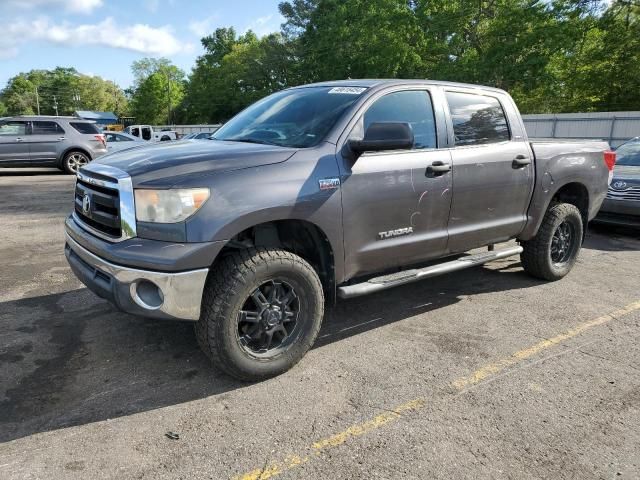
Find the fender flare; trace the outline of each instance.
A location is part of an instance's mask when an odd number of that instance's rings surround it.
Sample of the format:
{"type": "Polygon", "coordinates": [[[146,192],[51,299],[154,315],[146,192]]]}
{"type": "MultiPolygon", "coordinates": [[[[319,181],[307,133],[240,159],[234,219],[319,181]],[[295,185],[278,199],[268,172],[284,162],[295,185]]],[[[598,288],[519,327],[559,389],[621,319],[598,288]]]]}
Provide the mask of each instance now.
{"type": "Polygon", "coordinates": [[[87,155],[91,162],[93,160],[93,156],[85,149],[81,147],[79,147],[71,146],[62,152],[57,160],[57,162],[61,168],[63,166],[63,162],[68,153],[72,151],[78,151],[86,155],[87,155]]]}
{"type": "MultiPolygon", "coordinates": [[[[518,240],[526,241],[534,237],[537,233],[548,209],[552,201],[561,190],[568,185],[575,184],[582,186],[587,193],[587,210],[589,210],[591,196],[591,192],[585,183],[579,180],[573,180],[571,181],[567,181],[558,186],[553,185],[555,188],[544,193],[543,201],[535,204],[535,199],[533,199],[528,212],[527,221],[523,230],[518,236],[518,240]]],[[[584,228],[588,227],[585,222],[584,228]]]]}

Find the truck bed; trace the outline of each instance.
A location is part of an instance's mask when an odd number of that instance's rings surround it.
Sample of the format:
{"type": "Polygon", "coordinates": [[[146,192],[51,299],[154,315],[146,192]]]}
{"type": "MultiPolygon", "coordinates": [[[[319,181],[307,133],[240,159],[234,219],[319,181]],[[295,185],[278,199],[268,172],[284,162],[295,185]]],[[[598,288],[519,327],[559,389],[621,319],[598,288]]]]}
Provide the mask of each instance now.
{"type": "Polygon", "coordinates": [[[530,145],[534,156],[535,168],[535,180],[534,191],[528,213],[528,222],[519,239],[526,240],[532,237],[538,229],[546,210],[553,199],[562,189],[569,194],[574,190],[583,190],[587,195],[588,201],[586,207],[587,212],[584,219],[585,224],[597,214],[606,195],[610,179],[610,172],[604,160],[604,152],[610,149],[608,142],[599,140],[587,139],[530,139],[530,145]]]}

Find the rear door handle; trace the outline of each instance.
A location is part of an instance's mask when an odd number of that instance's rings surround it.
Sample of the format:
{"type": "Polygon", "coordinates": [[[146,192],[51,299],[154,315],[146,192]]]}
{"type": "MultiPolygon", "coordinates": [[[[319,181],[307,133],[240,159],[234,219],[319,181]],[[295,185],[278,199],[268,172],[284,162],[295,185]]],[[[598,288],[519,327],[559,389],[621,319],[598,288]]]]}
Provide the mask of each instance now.
{"type": "Polygon", "coordinates": [[[524,155],[517,155],[514,159],[512,163],[512,167],[515,168],[521,168],[530,164],[531,164],[531,159],[527,157],[524,155]]]}
{"type": "Polygon", "coordinates": [[[59,136],[58,141],[62,141],[66,140],[66,137],[60,137],[59,136]]]}
{"type": "Polygon", "coordinates": [[[451,171],[451,164],[440,161],[434,161],[427,169],[427,174],[438,175],[451,171]]]}
{"type": "Polygon", "coordinates": [[[17,142],[23,142],[24,140],[23,138],[19,137],[14,140],[17,142]]]}

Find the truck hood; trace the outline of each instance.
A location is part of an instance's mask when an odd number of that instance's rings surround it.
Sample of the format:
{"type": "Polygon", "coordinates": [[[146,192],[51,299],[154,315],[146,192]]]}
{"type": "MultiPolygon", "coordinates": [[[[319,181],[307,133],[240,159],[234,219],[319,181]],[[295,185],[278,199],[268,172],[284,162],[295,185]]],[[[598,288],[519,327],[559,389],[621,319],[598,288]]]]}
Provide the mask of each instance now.
{"type": "Polygon", "coordinates": [[[180,183],[187,176],[191,178],[195,175],[205,175],[277,163],[285,161],[295,153],[296,149],[269,145],[213,140],[188,140],[185,141],[152,143],[103,156],[92,162],[112,166],[128,173],[132,178],[133,186],[157,186],[167,188],[180,183]]]}
{"type": "Polygon", "coordinates": [[[614,167],[613,178],[616,179],[625,179],[636,180],[640,181],[640,166],[635,166],[617,165],[614,167]]]}

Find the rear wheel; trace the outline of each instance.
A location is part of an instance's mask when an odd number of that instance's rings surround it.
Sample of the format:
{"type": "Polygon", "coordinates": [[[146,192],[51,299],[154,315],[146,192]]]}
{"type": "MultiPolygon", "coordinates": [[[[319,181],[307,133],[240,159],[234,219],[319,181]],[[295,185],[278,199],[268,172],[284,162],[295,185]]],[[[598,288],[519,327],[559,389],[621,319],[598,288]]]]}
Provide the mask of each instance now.
{"type": "Polygon", "coordinates": [[[525,271],[535,277],[547,280],[557,280],[569,273],[575,263],[582,243],[583,233],[582,217],[577,207],[571,204],[559,203],[551,206],[546,213],[537,235],[532,239],[522,244],[524,250],[521,255],[521,261],[525,271]]]}
{"type": "Polygon", "coordinates": [[[304,260],[298,256],[284,250],[259,248],[238,251],[221,260],[214,268],[205,288],[200,319],[196,326],[196,334],[201,347],[214,363],[227,373],[243,380],[252,381],[268,378],[284,372],[297,363],[314,343],[321,325],[324,309],[324,298],[321,283],[314,269],[304,260]]]}
{"type": "Polygon", "coordinates": [[[63,169],[66,173],[74,175],[77,174],[78,170],[82,167],[86,165],[90,162],[90,158],[84,153],[80,151],[71,151],[66,154],[63,159],[62,166],[63,169]]]}

